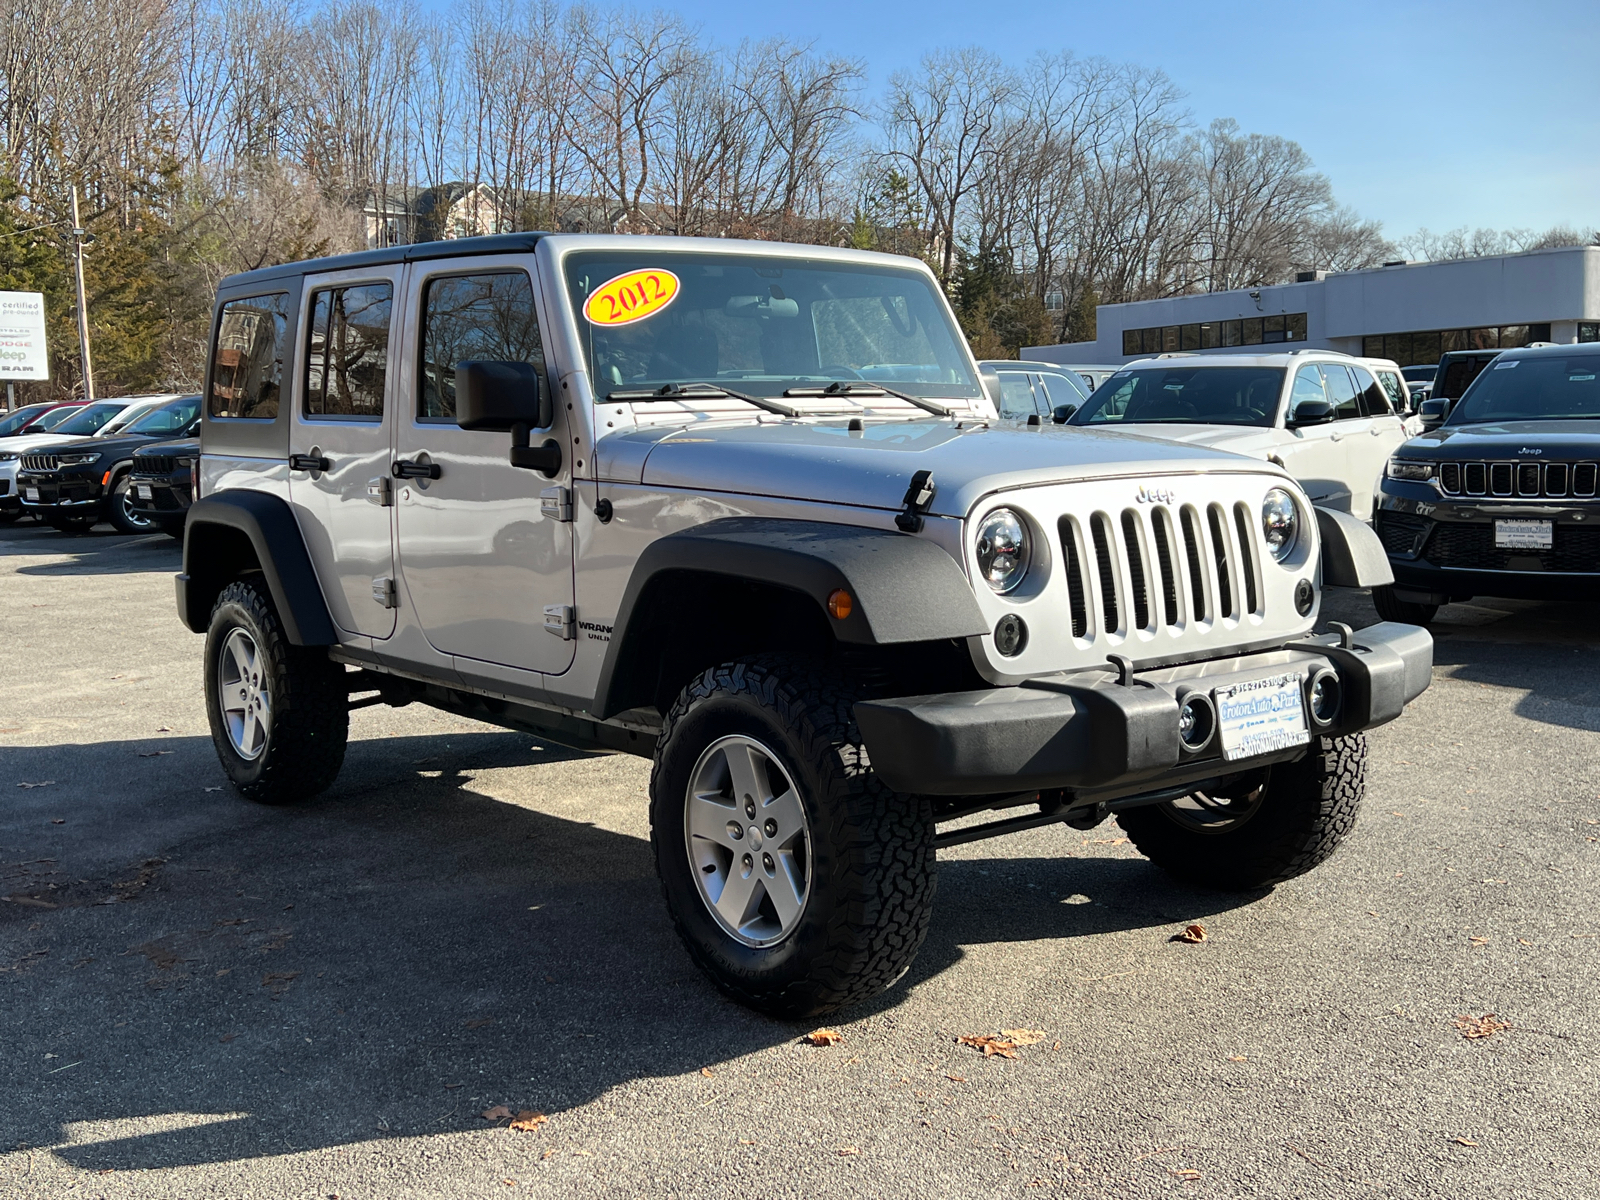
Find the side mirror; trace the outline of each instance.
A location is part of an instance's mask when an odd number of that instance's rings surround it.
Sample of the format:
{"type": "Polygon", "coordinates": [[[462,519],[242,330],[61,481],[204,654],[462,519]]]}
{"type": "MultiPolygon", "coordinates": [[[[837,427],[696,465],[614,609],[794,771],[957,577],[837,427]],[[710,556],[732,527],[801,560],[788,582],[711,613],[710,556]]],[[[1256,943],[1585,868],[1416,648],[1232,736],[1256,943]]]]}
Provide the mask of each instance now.
{"type": "Polygon", "coordinates": [[[183,436],[188,437],[198,436],[201,431],[201,420],[198,418],[187,427],[183,436]]]}
{"type": "Polygon", "coordinates": [[[1064,424],[1078,411],[1078,406],[1073,404],[1062,404],[1054,407],[1052,414],[1052,419],[1055,424],[1064,424]]]}
{"type": "Polygon", "coordinates": [[[1322,400],[1303,400],[1297,404],[1291,412],[1287,427],[1294,428],[1325,424],[1334,421],[1334,408],[1329,402],[1322,400]]]}
{"type": "Polygon", "coordinates": [[[1422,420],[1424,431],[1440,426],[1448,415],[1450,404],[1448,399],[1425,399],[1418,408],[1418,412],[1422,420]]]}
{"type": "Polygon", "coordinates": [[[529,445],[530,430],[535,427],[545,427],[553,423],[551,407],[543,391],[538,371],[529,363],[466,361],[457,364],[455,380],[456,424],[465,430],[511,432],[512,438],[509,459],[512,466],[538,470],[552,478],[561,470],[562,454],[559,444],[552,438],[535,448],[529,445]]]}

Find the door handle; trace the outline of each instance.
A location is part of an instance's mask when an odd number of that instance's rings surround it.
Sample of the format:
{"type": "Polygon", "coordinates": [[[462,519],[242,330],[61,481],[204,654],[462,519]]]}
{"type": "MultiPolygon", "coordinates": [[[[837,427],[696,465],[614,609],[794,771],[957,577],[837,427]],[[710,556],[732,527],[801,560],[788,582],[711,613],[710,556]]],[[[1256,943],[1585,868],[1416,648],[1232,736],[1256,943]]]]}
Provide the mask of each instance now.
{"type": "Polygon", "coordinates": [[[289,459],[290,470],[294,472],[327,472],[331,470],[332,464],[328,458],[315,454],[292,454],[289,459]]]}
{"type": "Polygon", "coordinates": [[[392,465],[393,477],[437,480],[443,475],[439,464],[432,462],[425,462],[419,460],[397,460],[392,465]]]}

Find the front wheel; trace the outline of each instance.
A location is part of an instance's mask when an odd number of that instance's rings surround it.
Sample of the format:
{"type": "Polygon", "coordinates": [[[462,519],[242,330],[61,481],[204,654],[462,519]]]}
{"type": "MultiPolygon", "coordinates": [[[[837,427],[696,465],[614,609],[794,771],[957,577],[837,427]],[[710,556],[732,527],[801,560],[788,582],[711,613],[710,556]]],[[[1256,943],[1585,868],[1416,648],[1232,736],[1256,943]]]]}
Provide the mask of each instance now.
{"type": "Polygon", "coordinates": [[[1377,613],[1383,620],[1425,626],[1432,622],[1437,613],[1439,606],[1401,600],[1395,594],[1391,584],[1372,589],[1372,600],[1377,613]]]}
{"type": "Polygon", "coordinates": [[[113,485],[108,507],[108,518],[118,531],[127,534],[140,534],[150,532],[156,528],[155,519],[140,512],[132,507],[133,494],[131,477],[125,472],[113,485]]]}
{"type": "Polygon", "coordinates": [[[709,669],[684,690],[668,714],[656,751],[651,780],[652,843],[669,913],[692,959],[730,998],[772,1015],[796,1019],[861,1002],[887,989],[907,970],[926,935],[935,885],[934,819],[927,799],[893,793],[868,766],[852,713],[855,696],[824,669],[803,660],[760,658],[709,669]]]}
{"type": "Polygon", "coordinates": [[[212,737],[224,770],[243,796],[262,803],[279,804],[315,795],[331,784],[341,768],[348,736],[348,699],[343,669],[320,648],[291,645],[263,583],[246,579],[225,586],[213,608],[205,647],[205,687],[212,737]]]}
{"type": "Polygon", "coordinates": [[[1136,848],[1157,865],[1185,881],[1225,890],[1251,890],[1270,886],[1305,873],[1329,858],[1353,827],[1366,790],[1367,738],[1360,733],[1340,738],[1314,737],[1306,755],[1298,761],[1278,764],[1247,775],[1216,793],[1197,793],[1169,803],[1133,809],[1118,815],[1118,821],[1136,848]]]}

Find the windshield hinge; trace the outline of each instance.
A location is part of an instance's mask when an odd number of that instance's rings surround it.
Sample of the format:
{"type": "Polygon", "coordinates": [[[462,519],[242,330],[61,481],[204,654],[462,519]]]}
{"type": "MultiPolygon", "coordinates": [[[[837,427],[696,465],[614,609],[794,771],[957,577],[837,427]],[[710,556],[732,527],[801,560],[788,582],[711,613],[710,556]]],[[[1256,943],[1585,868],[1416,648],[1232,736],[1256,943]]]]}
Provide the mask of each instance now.
{"type": "Polygon", "coordinates": [[[541,510],[544,517],[560,522],[570,522],[572,518],[572,505],[570,493],[566,487],[557,486],[541,490],[541,510]]]}

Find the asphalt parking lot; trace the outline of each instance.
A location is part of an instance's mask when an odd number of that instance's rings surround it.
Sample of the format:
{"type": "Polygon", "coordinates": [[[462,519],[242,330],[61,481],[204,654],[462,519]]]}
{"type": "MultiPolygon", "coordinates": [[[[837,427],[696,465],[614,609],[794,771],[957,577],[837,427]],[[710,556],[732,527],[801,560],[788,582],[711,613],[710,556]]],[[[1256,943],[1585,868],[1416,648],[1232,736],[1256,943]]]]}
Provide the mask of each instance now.
{"type": "MultiPolygon", "coordinates": [[[[1600,605],[1481,602],[1441,613],[1434,685],[1400,721],[1373,734],[1371,792],[1355,835],[1324,868],[1262,896],[1223,896],[1178,886],[1129,850],[1117,827],[1038,830],[945,853],[932,934],[910,976],[873,1006],[829,1020],[844,1041],[826,1048],[719,998],[683,955],[664,915],[647,848],[644,760],[580,754],[418,707],[355,712],[348,764],[333,790],[296,808],[257,808],[226,788],[207,734],[197,638],[177,624],[171,595],[179,548],[164,535],[64,537],[26,524],[0,530],[0,1193],[7,1197],[817,1196],[1572,1197],[1600,1195],[1600,605]],[[955,1039],[1007,1029],[1043,1031],[1013,1059],[985,1056],[955,1039]],[[548,1116],[526,1132],[480,1116],[498,1105],[548,1116]],[[1466,1038],[1457,1018],[1488,1015],[1491,1036],[1466,1038]],[[1209,931],[1201,945],[1171,940],[1192,921],[1209,931]]],[[[1332,595],[1324,615],[1364,625],[1376,619],[1363,594],[1332,595]]]]}

